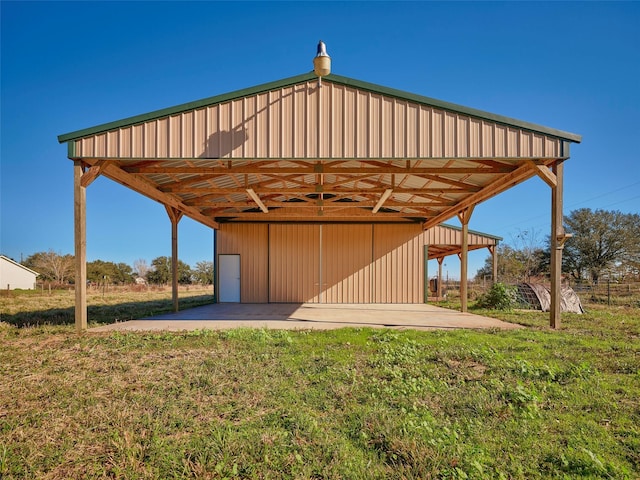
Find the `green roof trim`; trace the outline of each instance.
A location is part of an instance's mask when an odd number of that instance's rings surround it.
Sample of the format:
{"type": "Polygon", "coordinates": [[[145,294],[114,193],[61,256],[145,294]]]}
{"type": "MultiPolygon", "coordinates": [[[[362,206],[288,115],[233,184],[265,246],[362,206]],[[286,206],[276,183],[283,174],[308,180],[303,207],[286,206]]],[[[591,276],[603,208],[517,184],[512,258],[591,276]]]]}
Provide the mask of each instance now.
{"type": "MultiPolygon", "coordinates": [[[[143,123],[148,121],[173,115],[245,97],[262,93],[313,80],[319,78],[311,72],[300,75],[228,93],[207,98],[131,117],[64,134],[58,136],[58,142],[62,143],[113,130],[143,123]]],[[[583,138],[579,135],[519,120],[447,102],[346,77],[331,74],[322,78],[324,82],[330,82],[372,92],[442,109],[448,111],[459,113],[509,126],[515,127],[579,143],[583,138]]]]}

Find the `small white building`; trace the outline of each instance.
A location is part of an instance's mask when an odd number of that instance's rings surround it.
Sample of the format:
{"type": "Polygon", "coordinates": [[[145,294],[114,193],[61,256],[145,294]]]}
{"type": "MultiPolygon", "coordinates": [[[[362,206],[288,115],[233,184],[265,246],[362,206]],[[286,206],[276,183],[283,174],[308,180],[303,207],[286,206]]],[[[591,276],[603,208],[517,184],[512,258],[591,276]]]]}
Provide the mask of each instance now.
{"type": "Polygon", "coordinates": [[[0,288],[9,290],[18,289],[36,289],[36,277],[40,274],[14,261],[7,257],[0,255],[0,288]]]}

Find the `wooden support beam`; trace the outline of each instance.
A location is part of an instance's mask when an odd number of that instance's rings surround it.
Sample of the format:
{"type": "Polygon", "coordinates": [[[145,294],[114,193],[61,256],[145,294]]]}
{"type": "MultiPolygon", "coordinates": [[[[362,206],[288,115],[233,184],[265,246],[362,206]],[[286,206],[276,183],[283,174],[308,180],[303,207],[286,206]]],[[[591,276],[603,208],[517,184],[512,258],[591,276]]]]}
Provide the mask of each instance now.
{"type": "Polygon", "coordinates": [[[75,324],[77,333],[81,333],[87,330],[87,295],[86,288],[87,284],[86,261],[86,187],[82,186],[83,166],[82,161],[76,160],[74,163],[74,233],[75,255],[75,324]]]}
{"type": "Polygon", "coordinates": [[[165,206],[167,212],[171,223],[171,248],[172,252],[171,259],[172,285],[172,292],[173,312],[179,312],[178,284],[179,268],[178,245],[178,224],[183,215],[181,211],[169,206],[165,206]]]}
{"type": "Polygon", "coordinates": [[[93,165],[82,175],[81,184],[85,188],[89,186],[102,172],[104,168],[108,161],[104,160],[99,160],[93,165]]]}
{"type": "Polygon", "coordinates": [[[423,229],[427,230],[447,220],[463,211],[470,206],[475,205],[490,198],[535,175],[535,173],[528,164],[524,164],[511,173],[498,178],[497,180],[483,188],[479,191],[466,197],[455,206],[448,209],[436,216],[427,220],[423,224],[423,229]]]}
{"type": "Polygon", "coordinates": [[[170,206],[182,212],[191,218],[201,223],[214,229],[219,228],[219,224],[212,219],[203,215],[195,208],[185,205],[180,199],[161,191],[146,181],[124,171],[115,165],[106,163],[103,169],[103,174],[107,177],[133,190],[161,203],[166,206],[170,206]]]}
{"type": "Polygon", "coordinates": [[[253,189],[249,188],[245,190],[248,194],[254,201],[259,207],[262,211],[264,213],[268,213],[269,210],[261,200],[260,198],[253,189]]]}
{"type": "Polygon", "coordinates": [[[552,188],[556,187],[557,183],[557,179],[555,174],[545,165],[537,164],[530,160],[525,161],[539,177],[552,188]]]}
{"type": "Polygon", "coordinates": [[[385,202],[391,195],[393,193],[393,189],[387,189],[382,195],[381,197],[374,207],[372,211],[372,213],[377,213],[382,206],[385,202]]]}
{"type": "Polygon", "coordinates": [[[553,172],[557,180],[556,186],[551,188],[551,250],[550,279],[551,283],[550,290],[551,301],[550,310],[550,326],[555,329],[559,328],[561,324],[561,285],[562,253],[565,237],[563,223],[563,162],[557,162],[553,168],[553,172]]]}
{"type": "Polygon", "coordinates": [[[467,312],[468,294],[468,253],[469,249],[468,234],[468,226],[474,207],[472,206],[457,214],[462,225],[461,253],[460,257],[461,263],[460,288],[461,309],[462,313],[467,312]]]}
{"type": "MultiPolygon", "coordinates": [[[[351,186],[334,186],[330,184],[321,185],[311,184],[307,186],[287,187],[260,187],[260,193],[265,194],[298,195],[304,195],[320,193],[340,195],[375,194],[383,194],[390,186],[380,186],[359,188],[355,188],[351,186]]],[[[172,189],[164,186],[160,189],[164,193],[170,193],[192,194],[196,195],[203,194],[209,197],[215,196],[228,195],[236,193],[246,193],[246,189],[242,187],[229,187],[227,188],[210,185],[206,187],[198,188],[172,189]]],[[[429,187],[423,188],[405,188],[397,187],[392,190],[397,194],[406,194],[419,196],[433,194],[452,194],[456,195],[463,194],[470,192],[480,192],[482,187],[475,187],[471,189],[451,188],[433,188],[429,187]]],[[[456,215],[457,212],[453,212],[449,217],[456,215]]],[[[348,183],[354,182],[352,178],[348,183]]],[[[255,183],[252,188],[256,188],[255,183]]]]}
{"type": "Polygon", "coordinates": [[[417,175],[431,174],[436,175],[440,174],[457,175],[509,173],[516,168],[511,166],[488,167],[398,167],[389,165],[377,167],[330,167],[320,164],[291,167],[281,167],[273,166],[261,167],[250,164],[241,166],[221,167],[200,167],[178,166],[174,167],[164,166],[123,166],[123,170],[129,173],[140,174],[181,174],[217,176],[239,174],[275,174],[279,175],[290,174],[306,175],[311,174],[362,175],[396,174],[417,175]]]}

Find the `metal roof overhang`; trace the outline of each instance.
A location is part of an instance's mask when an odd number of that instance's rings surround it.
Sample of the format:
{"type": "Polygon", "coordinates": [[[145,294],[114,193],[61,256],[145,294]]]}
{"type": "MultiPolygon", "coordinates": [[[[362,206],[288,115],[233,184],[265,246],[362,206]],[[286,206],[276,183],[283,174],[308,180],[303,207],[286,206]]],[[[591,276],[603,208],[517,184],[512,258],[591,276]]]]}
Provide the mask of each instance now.
{"type": "Polygon", "coordinates": [[[321,88],[313,74],[307,74],[58,136],[58,141],[68,143],[68,157],[83,164],[82,186],[86,187],[100,174],[213,228],[225,222],[348,222],[419,223],[427,230],[536,175],[553,187],[555,179],[552,166],[569,158],[569,144],[581,141],[581,136],[335,75],[324,76],[321,88]]]}

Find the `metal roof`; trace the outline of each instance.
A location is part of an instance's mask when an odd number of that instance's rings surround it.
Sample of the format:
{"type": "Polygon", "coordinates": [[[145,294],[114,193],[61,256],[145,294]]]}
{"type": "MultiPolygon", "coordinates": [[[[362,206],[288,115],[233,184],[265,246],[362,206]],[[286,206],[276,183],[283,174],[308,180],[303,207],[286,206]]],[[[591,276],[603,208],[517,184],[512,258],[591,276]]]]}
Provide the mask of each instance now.
{"type": "Polygon", "coordinates": [[[323,78],[321,87],[315,75],[310,73],[61,135],[57,139],[68,144],[68,156],[86,167],[81,183],[86,186],[101,174],[215,229],[222,222],[418,222],[428,229],[537,174],[551,185],[555,179],[550,167],[569,158],[569,144],[582,141],[578,135],[332,74],[323,78]]]}

